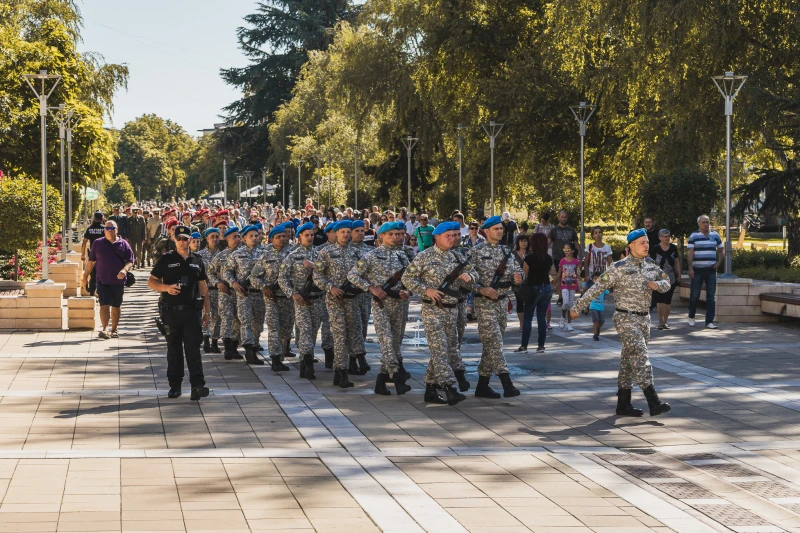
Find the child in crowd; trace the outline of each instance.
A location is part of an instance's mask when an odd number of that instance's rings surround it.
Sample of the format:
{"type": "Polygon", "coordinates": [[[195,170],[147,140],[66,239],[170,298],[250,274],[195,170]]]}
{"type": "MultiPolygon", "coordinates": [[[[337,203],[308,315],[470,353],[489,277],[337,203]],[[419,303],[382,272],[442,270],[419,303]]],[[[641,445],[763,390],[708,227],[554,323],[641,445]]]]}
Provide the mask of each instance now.
{"type": "MultiPolygon", "coordinates": [[[[594,341],[599,341],[599,335],[600,329],[604,324],[604,319],[605,297],[610,293],[607,289],[590,303],[589,308],[591,314],[593,325],[593,337],[594,341]]],[[[595,284],[600,277],[601,273],[595,272],[592,280],[595,284]]]]}
{"type": "Polygon", "coordinates": [[[559,327],[570,332],[575,331],[570,321],[572,321],[569,311],[575,302],[575,294],[579,287],[580,261],[575,257],[576,253],[575,246],[569,242],[564,244],[563,250],[565,257],[560,260],[557,278],[560,282],[561,293],[563,302],[561,310],[562,318],[559,327]]]}

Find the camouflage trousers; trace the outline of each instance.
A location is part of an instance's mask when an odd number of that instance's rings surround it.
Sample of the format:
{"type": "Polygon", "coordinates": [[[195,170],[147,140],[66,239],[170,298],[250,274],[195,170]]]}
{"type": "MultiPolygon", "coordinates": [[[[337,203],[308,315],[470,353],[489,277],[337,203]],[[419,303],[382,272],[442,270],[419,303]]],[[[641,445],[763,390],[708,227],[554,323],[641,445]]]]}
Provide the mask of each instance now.
{"type": "Polygon", "coordinates": [[[466,300],[459,302],[457,306],[458,312],[457,326],[458,332],[458,341],[460,347],[462,345],[465,329],[468,321],[467,318],[467,307],[466,300]]]}
{"type": "Polygon", "coordinates": [[[362,328],[362,337],[366,339],[369,321],[372,305],[372,294],[368,291],[356,297],[359,302],[360,311],[362,328]]]}
{"type": "Polygon", "coordinates": [[[296,343],[301,356],[309,355],[313,355],[316,340],[321,324],[322,311],[324,307],[324,302],[321,297],[310,301],[310,304],[299,304],[294,301],[294,309],[295,323],[299,332],[296,338],[296,343]]]}
{"type": "Polygon", "coordinates": [[[653,376],[652,367],[648,357],[647,345],[650,333],[650,317],[633,315],[626,313],[615,313],[613,318],[622,346],[620,366],[618,377],[618,387],[624,389],[631,389],[635,381],[643,390],[653,384],[653,376]]]}
{"type": "Polygon", "coordinates": [[[503,336],[507,323],[507,298],[503,296],[496,300],[483,297],[475,297],[474,307],[478,320],[478,329],[483,348],[478,370],[479,376],[484,376],[498,375],[509,372],[503,353],[503,336]]]}
{"type": "Polygon", "coordinates": [[[327,306],[322,304],[321,341],[321,347],[324,349],[334,349],[334,341],[330,325],[330,321],[327,306]]]}
{"type": "Polygon", "coordinates": [[[292,330],[294,323],[294,306],[292,300],[284,297],[271,299],[264,297],[265,313],[266,322],[268,337],[268,350],[270,356],[279,356],[284,355],[284,349],[288,344],[292,334],[292,330]]]}
{"type": "Polygon", "coordinates": [[[254,311],[253,307],[254,299],[247,294],[238,293],[236,296],[236,309],[240,324],[240,332],[239,337],[242,345],[255,345],[255,328],[254,311]]]}
{"type": "Polygon", "coordinates": [[[380,372],[392,376],[398,369],[401,342],[403,338],[402,332],[405,324],[405,302],[396,298],[387,297],[383,301],[383,308],[375,304],[374,311],[374,324],[380,348],[381,358],[380,372]]]}
{"type": "Polygon", "coordinates": [[[358,297],[347,299],[348,298],[339,299],[327,293],[325,297],[333,337],[334,349],[334,369],[346,370],[349,366],[349,355],[355,356],[365,354],[364,340],[362,335],[359,302],[358,297]]]}
{"type": "Polygon", "coordinates": [[[449,361],[458,353],[457,338],[457,318],[458,310],[454,308],[440,308],[434,304],[421,303],[421,314],[430,353],[430,359],[424,379],[426,384],[452,385],[456,383],[456,379],[449,361]]]}
{"type": "Polygon", "coordinates": [[[207,326],[203,330],[203,335],[211,337],[213,339],[220,339],[221,324],[221,320],[219,312],[219,290],[208,290],[211,313],[211,317],[207,326]]]}
{"type": "Polygon", "coordinates": [[[262,292],[258,291],[259,292],[248,292],[248,299],[251,304],[253,312],[253,332],[255,339],[255,344],[258,345],[262,334],[264,330],[264,326],[266,313],[266,307],[262,292]]]}
{"type": "Polygon", "coordinates": [[[231,290],[231,294],[226,294],[219,291],[219,312],[221,325],[220,330],[222,338],[234,339],[238,339],[240,330],[240,324],[237,313],[237,299],[235,291],[231,290]]]}

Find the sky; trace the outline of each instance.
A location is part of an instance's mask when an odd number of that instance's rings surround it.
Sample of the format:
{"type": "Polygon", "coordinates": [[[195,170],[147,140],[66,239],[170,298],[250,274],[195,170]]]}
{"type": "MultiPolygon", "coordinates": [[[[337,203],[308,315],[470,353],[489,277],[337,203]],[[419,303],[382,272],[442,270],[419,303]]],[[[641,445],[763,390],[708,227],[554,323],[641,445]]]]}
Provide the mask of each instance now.
{"type": "Polygon", "coordinates": [[[100,53],[108,63],[125,63],[130,69],[128,89],[119,92],[115,99],[112,120],[107,120],[109,126],[120,128],[127,122],[145,114],[152,113],[171,120],[182,126],[190,135],[199,136],[199,131],[222,121],[219,117],[224,106],[238,99],[239,94],[236,88],[226,85],[219,76],[219,68],[246,65],[247,61],[238,48],[236,29],[244,24],[243,17],[255,11],[256,0],[138,0],[134,2],[119,0],[78,0],[84,24],[79,51],[100,53]]]}

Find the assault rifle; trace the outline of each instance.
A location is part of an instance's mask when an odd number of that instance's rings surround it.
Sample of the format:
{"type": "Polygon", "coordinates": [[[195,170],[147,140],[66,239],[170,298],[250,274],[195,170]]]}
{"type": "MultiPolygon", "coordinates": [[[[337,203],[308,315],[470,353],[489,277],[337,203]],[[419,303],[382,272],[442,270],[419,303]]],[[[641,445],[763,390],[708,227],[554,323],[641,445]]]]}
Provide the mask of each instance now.
{"type": "Polygon", "coordinates": [[[507,266],[510,256],[513,250],[509,247],[508,251],[501,262],[498,266],[495,272],[490,286],[492,289],[503,288],[509,288],[512,284],[507,282],[502,284],[501,285],[500,281],[506,272],[507,266]]]}
{"type": "MultiPolygon", "coordinates": [[[[436,290],[455,298],[459,298],[461,294],[459,290],[450,288],[451,286],[458,278],[462,274],[469,262],[469,259],[466,259],[462,262],[457,260],[458,264],[456,266],[444,279],[440,285],[436,290]]],[[[436,303],[440,308],[444,308],[440,301],[436,303]]]]}
{"type": "MultiPolygon", "coordinates": [[[[407,267],[403,267],[392,275],[381,287],[384,292],[393,296],[395,291],[389,290],[400,281],[407,267]]],[[[378,298],[373,296],[374,301],[378,307],[383,308],[383,302],[378,298]]],[[[399,297],[399,291],[398,294],[399,297]]]]}

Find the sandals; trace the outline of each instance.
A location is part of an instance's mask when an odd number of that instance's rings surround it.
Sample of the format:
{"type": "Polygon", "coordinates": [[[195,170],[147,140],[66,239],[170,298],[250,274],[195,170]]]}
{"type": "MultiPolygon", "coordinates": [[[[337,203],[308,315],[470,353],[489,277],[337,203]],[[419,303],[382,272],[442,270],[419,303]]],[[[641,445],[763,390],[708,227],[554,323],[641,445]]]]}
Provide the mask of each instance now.
{"type": "Polygon", "coordinates": [[[117,331],[115,330],[114,330],[109,333],[110,338],[115,338],[113,339],[119,338],[119,335],[117,331]]]}

